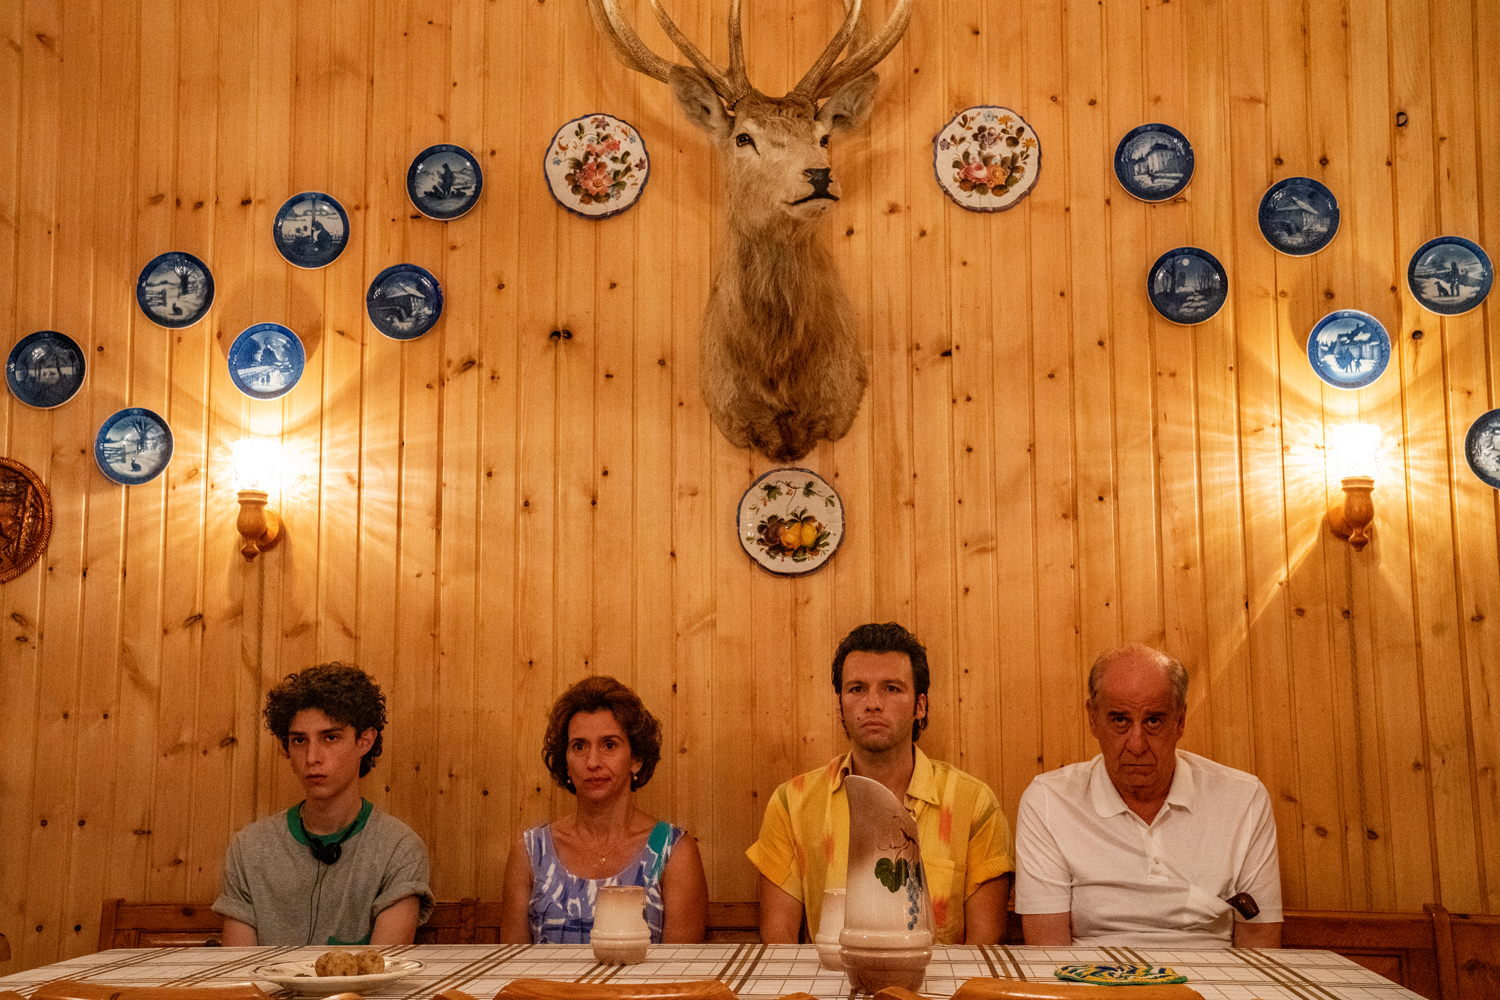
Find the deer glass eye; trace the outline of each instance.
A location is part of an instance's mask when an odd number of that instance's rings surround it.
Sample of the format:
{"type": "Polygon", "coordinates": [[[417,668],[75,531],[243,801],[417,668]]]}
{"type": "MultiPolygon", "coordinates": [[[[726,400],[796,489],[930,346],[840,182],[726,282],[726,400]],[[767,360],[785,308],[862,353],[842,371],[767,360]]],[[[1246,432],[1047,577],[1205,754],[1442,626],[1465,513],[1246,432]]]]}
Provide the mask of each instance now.
{"type": "Polygon", "coordinates": [[[820,141],[820,145],[825,148],[829,146],[830,139],[830,135],[826,134],[821,137],[820,141]]]}
{"type": "Polygon", "coordinates": [[[736,137],[736,144],[741,147],[750,145],[753,149],[755,145],[753,138],[747,133],[741,132],[736,137]]]}

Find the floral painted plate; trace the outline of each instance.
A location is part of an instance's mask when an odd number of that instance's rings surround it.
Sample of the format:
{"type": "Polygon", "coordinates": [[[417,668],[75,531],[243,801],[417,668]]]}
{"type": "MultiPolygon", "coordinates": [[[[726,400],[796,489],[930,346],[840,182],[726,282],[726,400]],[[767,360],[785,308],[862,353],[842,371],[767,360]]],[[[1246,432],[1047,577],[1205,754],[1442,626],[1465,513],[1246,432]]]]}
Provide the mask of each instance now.
{"type": "Polygon", "coordinates": [[[1465,445],[1465,453],[1470,468],[1477,478],[1493,488],[1500,489],[1500,409],[1493,409],[1478,417],[1468,430],[1465,445]]]}
{"type": "Polygon", "coordinates": [[[154,258],[143,269],[138,279],[136,294],[138,304],[147,318],[158,325],[172,329],[180,329],[193,325],[206,315],[213,302],[215,290],[212,276],[207,266],[196,256],[182,251],[169,251],[154,258]]]}
{"type": "Polygon", "coordinates": [[[414,206],[426,217],[441,221],[447,221],[461,217],[475,206],[483,189],[483,175],[479,163],[469,151],[460,146],[449,144],[438,144],[423,150],[413,161],[409,168],[406,181],[408,194],[414,206]]]}
{"type": "Polygon", "coordinates": [[[844,534],[844,514],[842,502],[835,489],[813,471],[799,468],[780,468],[769,471],[757,479],[743,495],[738,508],[738,534],[747,554],[762,567],[775,575],[798,576],[813,572],[828,561],[841,544],[844,534]]]}
{"type": "Polygon", "coordinates": [[[66,335],[56,331],[43,330],[31,333],[21,339],[10,352],[6,368],[6,379],[11,392],[25,404],[47,410],[62,405],[74,397],[83,384],[86,371],[85,355],[76,342],[66,335]]]}
{"type": "Polygon", "coordinates": [[[291,390],[299,381],[305,366],[305,350],[300,340],[294,332],[281,324],[266,322],[252,325],[238,335],[231,346],[228,356],[229,373],[233,382],[245,395],[257,400],[270,400],[278,398],[291,390]]]}
{"type": "Polygon", "coordinates": [[[1388,366],[1391,353],[1391,341],[1383,325],[1374,317],[1359,310],[1342,309],[1331,312],[1317,322],[1309,335],[1307,349],[1309,360],[1316,374],[1327,384],[1336,388],[1351,390],[1362,388],[1376,381],[1388,366]]]}
{"type": "Polygon", "coordinates": [[[566,210],[587,218],[602,219],[624,212],[636,202],[645,188],[650,172],[649,156],[642,138],[636,129],[624,121],[606,114],[592,114],[567,122],[556,132],[545,154],[544,169],[549,187],[556,201],[566,210]]]}
{"type": "Polygon", "coordinates": [[[288,199],[278,211],[274,221],[273,234],[277,249],[287,261],[301,268],[312,269],[324,267],[338,258],[346,247],[350,233],[349,218],[340,203],[328,195],[318,192],[303,192],[288,199]]]}
{"type": "Polygon", "coordinates": [[[1264,194],[1258,209],[1258,223],[1263,236],[1274,249],[1290,256],[1309,256],[1325,248],[1335,237],[1339,226],[1340,216],[1337,200],[1327,186],[1314,179],[1305,177],[1289,177],[1272,185],[1264,194]]]}
{"type": "Polygon", "coordinates": [[[1148,202],[1163,202],[1174,198],[1188,186],[1194,169],[1194,156],[1192,146],[1181,132],[1169,125],[1153,123],[1139,126],[1129,132],[1120,140],[1115,153],[1114,168],[1117,179],[1126,192],[1137,199],[1148,202]]]}
{"type": "Polygon", "coordinates": [[[367,312],[374,326],[385,336],[398,340],[414,340],[427,332],[438,322],[444,304],[441,288],[435,277],[425,269],[413,264],[403,263],[385,269],[371,282],[366,299],[367,312]]]}
{"type": "Polygon", "coordinates": [[[166,421],[150,409],[134,407],[120,410],[105,420],[97,435],[94,448],[96,461],[102,473],[112,481],[127,486],[142,485],[159,476],[169,465],[174,451],[173,435],[166,421]]]}
{"type": "Polygon", "coordinates": [[[1148,294],[1153,305],[1164,318],[1181,325],[1192,325],[1206,321],[1218,313],[1227,299],[1227,274],[1221,263],[1207,251],[1193,247],[1180,247],[1163,254],[1154,264],[1148,276],[1148,294]]]}
{"type": "Polygon", "coordinates": [[[1441,315],[1453,316],[1465,313],[1475,308],[1485,299],[1493,283],[1493,267],[1489,257],[1479,245],[1461,237],[1449,236],[1436,238],[1425,244],[1413,255],[1408,268],[1408,283],[1413,295],[1424,308],[1441,315]]]}
{"type": "Polygon", "coordinates": [[[938,184],[953,201],[967,210],[979,212],[997,212],[1009,209],[1030,193],[1039,175],[1041,152],[1035,131],[1014,110],[997,106],[975,106],[960,112],[934,137],[934,167],[938,184]]]}

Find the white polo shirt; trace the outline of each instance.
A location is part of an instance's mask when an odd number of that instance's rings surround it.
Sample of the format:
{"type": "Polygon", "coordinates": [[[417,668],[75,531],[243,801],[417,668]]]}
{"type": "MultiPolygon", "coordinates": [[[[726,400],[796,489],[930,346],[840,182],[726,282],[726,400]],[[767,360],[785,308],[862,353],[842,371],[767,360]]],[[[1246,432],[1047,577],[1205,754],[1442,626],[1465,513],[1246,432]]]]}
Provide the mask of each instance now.
{"type": "Polygon", "coordinates": [[[1127,807],[1109,778],[1102,756],[1037,776],[1020,799],[1016,831],[1016,912],[1023,914],[1071,912],[1074,941],[1078,944],[1153,947],[1230,947],[1234,920],[1241,919],[1224,900],[1240,892],[1250,892],[1261,909],[1256,924],[1283,921],[1275,825],[1267,790],[1256,777],[1179,749],[1168,800],[1149,825],[1127,807]]]}

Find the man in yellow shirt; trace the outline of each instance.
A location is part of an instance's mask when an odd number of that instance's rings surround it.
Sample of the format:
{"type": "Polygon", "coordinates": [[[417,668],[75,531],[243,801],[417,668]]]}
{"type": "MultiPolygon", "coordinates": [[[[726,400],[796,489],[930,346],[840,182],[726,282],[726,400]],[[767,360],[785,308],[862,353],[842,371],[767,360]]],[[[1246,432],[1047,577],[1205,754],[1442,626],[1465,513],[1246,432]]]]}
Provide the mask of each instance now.
{"type": "Polygon", "coordinates": [[[930,760],[915,744],[927,722],[930,675],[924,646],[899,623],[861,625],[842,640],[833,660],[832,679],[850,752],[780,785],[768,804],[759,838],[745,853],[760,872],[760,929],[763,943],[796,943],[805,917],[808,938],[817,935],[824,890],[845,886],[848,863],[849,811],[842,777],[851,773],[879,781],[904,803],[916,822],[933,915],[935,943],[995,944],[1003,938],[1014,863],[1011,830],[989,786],[946,762],[930,760]]]}

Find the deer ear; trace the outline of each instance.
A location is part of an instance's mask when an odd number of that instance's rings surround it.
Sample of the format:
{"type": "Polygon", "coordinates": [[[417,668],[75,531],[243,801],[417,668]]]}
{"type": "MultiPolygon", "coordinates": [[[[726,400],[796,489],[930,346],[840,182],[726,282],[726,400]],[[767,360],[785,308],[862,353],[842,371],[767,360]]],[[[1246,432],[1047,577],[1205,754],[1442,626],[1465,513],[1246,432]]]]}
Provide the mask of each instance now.
{"type": "Polygon", "coordinates": [[[732,127],[732,121],[726,113],[722,101],[705,75],[695,68],[679,64],[673,66],[670,72],[670,82],[673,93],[688,118],[716,139],[722,139],[732,127]]]}
{"type": "Polygon", "coordinates": [[[828,128],[830,132],[850,131],[861,127],[869,117],[878,80],[874,71],[853,79],[827,100],[817,114],[817,120],[828,128]]]}

